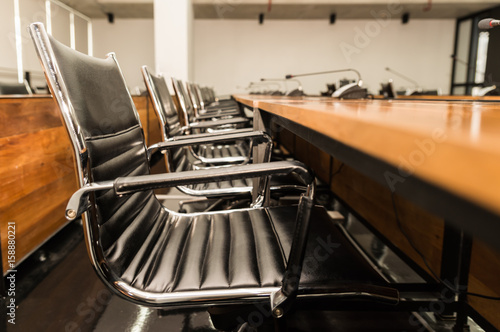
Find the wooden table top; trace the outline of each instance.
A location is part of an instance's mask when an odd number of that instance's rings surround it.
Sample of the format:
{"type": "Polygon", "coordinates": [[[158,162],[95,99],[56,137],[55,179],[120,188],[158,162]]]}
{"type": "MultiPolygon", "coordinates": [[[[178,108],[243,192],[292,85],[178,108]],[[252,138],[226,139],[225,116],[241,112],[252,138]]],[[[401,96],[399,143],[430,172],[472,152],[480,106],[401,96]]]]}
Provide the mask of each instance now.
{"type": "MultiPolygon", "coordinates": [[[[500,102],[500,96],[476,96],[454,95],[417,95],[403,96],[399,95],[396,99],[401,100],[429,100],[452,101],[483,101],[500,102]]],[[[374,99],[385,99],[382,95],[376,95],[374,99]]]]}
{"type": "Polygon", "coordinates": [[[339,100],[325,97],[290,97],[251,95],[234,95],[236,100],[249,106],[258,108],[295,122],[383,161],[400,169],[396,182],[410,174],[459,196],[493,212],[500,216],[500,103],[471,101],[465,102],[459,101],[351,100],[339,100]]]}

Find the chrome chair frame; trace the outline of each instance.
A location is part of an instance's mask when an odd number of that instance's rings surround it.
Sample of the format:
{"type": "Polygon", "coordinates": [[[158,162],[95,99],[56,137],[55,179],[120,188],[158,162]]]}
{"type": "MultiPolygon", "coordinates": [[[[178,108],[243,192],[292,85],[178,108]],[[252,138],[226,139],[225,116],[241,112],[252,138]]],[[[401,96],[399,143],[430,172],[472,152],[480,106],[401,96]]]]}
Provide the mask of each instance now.
{"type": "Polygon", "coordinates": [[[229,116],[225,116],[222,114],[216,114],[215,116],[210,114],[196,114],[196,109],[186,91],[183,82],[175,78],[171,78],[173,87],[180,106],[180,116],[183,120],[185,125],[191,127],[195,124],[197,125],[201,122],[210,122],[216,119],[224,119],[228,121],[226,129],[233,130],[235,125],[247,125],[251,122],[249,118],[239,116],[237,117],[229,116]]]}
{"type": "MultiPolygon", "coordinates": [[[[164,141],[153,145],[149,149],[151,154],[158,149],[163,150],[173,144],[178,148],[185,148],[184,152],[189,160],[194,159],[200,163],[186,162],[181,162],[183,166],[183,171],[193,169],[207,169],[217,167],[224,167],[236,164],[246,164],[251,161],[251,155],[254,145],[266,144],[264,162],[270,161],[272,142],[270,136],[263,132],[253,131],[250,128],[219,132],[183,135],[184,133],[189,132],[188,127],[181,127],[179,122],[175,118],[176,111],[165,81],[162,75],[155,76],[149,70],[146,65],[141,68],[145,83],[159,121],[164,141]],[[231,145],[239,141],[249,141],[246,155],[215,158],[207,158],[196,153],[201,147],[207,149],[207,144],[227,144],[231,145]]],[[[227,196],[250,195],[253,189],[253,185],[238,185],[238,186],[202,189],[185,186],[178,186],[179,190],[191,196],[205,196],[209,197],[220,196],[227,196]]],[[[167,160],[167,167],[170,172],[179,169],[173,152],[171,148],[165,152],[167,160]]],[[[212,122],[219,123],[228,123],[224,120],[212,122]]],[[[183,152],[175,151],[176,156],[183,152]]],[[[220,150],[227,149],[224,145],[220,150]]]]}
{"type": "MultiPolygon", "coordinates": [[[[68,221],[82,217],[85,239],[90,259],[97,274],[115,294],[134,303],[157,307],[193,305],[199,307],[230,303],[236,304],[267,300],[275,317],[280,317],[297,296],[316,298],[321,295],[342,298],[368,298],[385,302],[397,302],[397,294],[385,287],[357,288],[346,290],[343,286],[336,290],[316,292],[304,288],[299,295],[299,288],[307,242],[314,191],[314,178],[305,166],[297,162],[283,162],[256,164],[187,172],[149,175],[149,167],[145,168],[147,153],[141,124],[114,53],[110,53],[105,60],[96,59],[79,53],[57,42],[47,35],[42,23],[32,23],[29,29],[50,88],[59,107],[62,119],[72,143],[80,189],[72,195],[65,213],[68,221]],[[301,196],[295,220],[295,228],[291,235],[288,259],[285,263],[280,286],[266,287],[243,287],[207,288],[199,290],[161,291],[148,290],[146,286],[136,287],[134,282],[125,280],[112,263],[116,252],[106,253],[103,248],[102,233],[106,232],[104,223],[116,216],[114,211],[108,216],[104,205],[109,204],[113,207],[125,205],[136,209],[136,198],[147,198],[138,216],[123,214],[113,225],[122,225],[122,221],[134,223],[134,229],[141,226],[144,220],[160,221],[157,213],[143,217],[148,205],[161,206],[152,192],[153,189],[207,181],[252,177],[267,177],[274,174],[288,174],[295,172],[308,188],[307,192],[301,196]],[[125,138],[134,149],[134,162],[140,161],[142,165],[130,167],[140,170],[137,176],[116,177],[115,173],[103,172],[95,168],[105,164],[93,159],[105,156],[110,152],[117,153],[116,147],[111,145],[117,138],[125,138]],[[97,103],[106,106],[98,111],[95,104],[87,104],[88,97],[80,93],[78,75],[87,75],[87,70],[71,72],[73,62],[93,67],[96,72],[102,72],[102,68],[109,71],[105,74],[115,82],[121,80],[121,84],[108,87],[114,94],[110,97],[99,89],[92,90],[101,98],[97,103]],[[93,123],[101,118],[91,118],[104,112],[103,116],[116,115],[118,109],[124,118],[97,134],[93,133],[93,123]],[[114,96],[119,96],[121,105],[115,106],[114,96]],[[104,199],[102,206],[96,203],[96,199],[104,199]],[[71,70],[66,76],[63,70],[71,70]],[[68,53],[71,59],[67,62],[68,53]]],[[[110,233],[126,251],[117,250],[128,257],[135,257],[142,248],[137,246],[135,233],[127,235],[110,233]]],[[[189,220],[205,215],[229,216],[248,211],[262,211],[264,217],[271,209],[265,208],[255,208],[236,211],[192,214],[182,215],[189,220]]],[[[131,159],[127,157],[110,169],[123,173],[129,171],[120,169],[131,159]]],[[[181,218],[181,215],[160,207],[164,217],[181,218]]],[[[267,188],[258,188],[262,194],[267,188]]],[[[160,246],[160,250],[167,251],[166,247],[160,246]]],[[[176,142],[168,142],[171,148],[176,142]]],[[[93,79],[91,74],[86,79],[93,79]]],[[[251,232],[248,236],[256,236],[251,232]]]]}
{"type": "MultiPolygon", "coordinates": [[[[210,139],[216,136],[227,134],[242,133],[251,133],[253,129],[247,128],[229,132],[223,131],[218,131],[211,133],[191,134],[190,130],[194,128],[215,128],[231,124],[240,123],[240,120],[233,121],[232,119],[228,120],[206,121],[193,124],[186,126],[181,126],[180,121],[169,120],[174,112],[179,116],[176,118],[180,120],[180,113],[176,108],[170,96],[166,82],[162,74],[154,76],[146,66],[142,66],[141,70],[149,95],[153,102],[153,106],[160,123],[161,130],[163,141],[177,140],[184,136],[201,138],[205,137],[209,141],[201,142],[200,145],[210,143],[210,139]],[[153,82],[156,78],[157,83],[153,82]]],[[[248,139],[242,138],[250,143],[245,155],[216,158],[208,158],[200,154],[191,147],[189,147],[189,153],[197,160],[204,164],[231,164],[235,163],[242,164],[248,163],[251,159],[252,148],[259,137],[255,134],[249,134],[248,139]]],[[[262,133],[262,140],[265,140],[267,145],[271,144],[271,138],[266,134],[262,133]]],[[[231,142],[231,137],[229,136],[225,142],[231,142]]]]}
{"type": "Polygon", "coordinates": [[[205,117],[226,117],[241,116],[241,112],[236,102],[232,103],[229,105],[212,107],[205,105],[198,87],[197,85],[193,83],[187,82],[186,85],[187,93],[189,97],[194,108],[194,113],[197,118],[200,118],[201,115],[205,117]]]}
{"type": "MultiPolygon", "coordinates": [[[[272,142],[271,137],[265,133],[252,131],[252,128],[236,129],[229,131],[185,135],[181,135],[189,130],[181,126],[174,118],[175,106],[172,100],[165,80],[162,75],[155,75],[151,73],[147,66],[142,66],[141,70],[148,91],[158,118],[165,143],[159,143],[164,145],[168,142],[183,140],[190,138],[189,142],[195,144],[197,139],[200,145],[210,144],[210,139],[228,143],[232,140],[244,139],[249,141],[247,155],[240,158],[236,156],[216,159],[216,166],[212,166],[214,159],[201,156],[196,152],[192,145],[186,146],[187,152],[202,164],[187,164],[183,170],[194,169],[203,169],[215,167],[224,167],[235,164],[245,164],[251,161],[251,154],[254,146],[258,144],[265,144],[265,150],[262,162],[267,162],[271,161],[272,142]]],[[[244,185],[240,184],[230,187],[203,189],[181,186],[177,187],[182,192],[192,196],[204,196],[209,197],[230,195],[234,197],[243,195],[248,196],[253,192],[253,184],[248,182],[244,185]]],[[[296,195],[304,191],[305,187],[295,181],[289,182],[292,179],[274,178],[271,184],[270,189],[274,196],[289,193],[296,195]]],[[[171,151],[166,151],[169,171],[177,169],[177,164],[171,151]]],[[[227,120],[201,122],[226,123],[227,120]]],[[[259,204],[260,200],[253,202],[254,206],[259,204]]],[[[155,144],[150,148],[156,148],[155,144]]]]}

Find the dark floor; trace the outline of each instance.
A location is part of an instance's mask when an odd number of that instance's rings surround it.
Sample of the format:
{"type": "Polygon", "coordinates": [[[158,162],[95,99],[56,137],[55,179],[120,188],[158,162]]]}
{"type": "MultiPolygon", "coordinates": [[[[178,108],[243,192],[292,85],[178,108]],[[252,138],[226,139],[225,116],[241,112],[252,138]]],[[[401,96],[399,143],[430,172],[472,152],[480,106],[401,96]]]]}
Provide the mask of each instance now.
{"type": "Polygon", "coordinates": [[[112,294],[97,277],[90,264],[87,254],[80,224],[70,224],[41,249],[34,254],[18,268],[16,300],[17,304],[15,325],[2,321],[1,331],[134,331],[290,331],[427,331],[411,313],[399,312],[362,312],[315,310],[302,309],[293,311],[276,323],[263,308],[253,307],[241,309],[235,308],[220,308],[208,310],[161,311],[132,304],[112,294]]]}
{"type": "MultiPolygon", "coordinates": [[[[113,295],[98,279],[91,267],[87,257],[85,246],[82,241],[69,253],[67,257],[42,280],[20,303],[16,312],[16,325],[7,324],[7,331],[154,331],[219,331],[214,326],[210,314],[205,310],[190,310],[159,314],[156,310],[132,304],[113,295]]],[[[305,310],[296,312],[286,318],[284,322],[288,331],[424,331],[421,326],[412,326],[416,320],[407,313],[381,313],[337,312],[305,310]]],[[[273,331],[275,323],[259,310],[255,310],[236,318],[236,322],[240,325],[246,321],[257,326],[258,331],[273,331]]],[[[216,315],[214,320],[225,319],[216,315]]],[[[234,320],[234,315],[230,316],[234,320]]]]}

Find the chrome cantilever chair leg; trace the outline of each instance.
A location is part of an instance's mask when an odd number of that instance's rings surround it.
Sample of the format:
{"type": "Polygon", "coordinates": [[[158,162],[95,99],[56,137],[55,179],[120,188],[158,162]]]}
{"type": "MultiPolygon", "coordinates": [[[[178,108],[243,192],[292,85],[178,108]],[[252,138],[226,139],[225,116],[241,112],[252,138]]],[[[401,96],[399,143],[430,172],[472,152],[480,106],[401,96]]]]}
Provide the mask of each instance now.
{"type": "Polygon", "coordinates": [[[30,32],[50,87],[73,145],[80,188],[71,197],[66,212],[68,220],[82,217],[89,258],[98,276],[117,295],[133,303],[159,308],[198,307],[272,302],[274,315],[281,316],[288,305],[302,299],[328,297],[327,288],[346,287],[352,282],[370,284],[374,292],[358,297],[349,290],[344,293],[360,299],[381,300],[379,294],[388,295],[393,302],[397,302],[398,295],[349,243],[322,207],[312,207],[314,179],[305,166],[297,162],[277,162],[153,175],[149,174],[148,156],[141,125],[115,56],[111,54],[105,59],[98,59],[78,53],[49,36],[40,22],[30,25],[30,32]],[[263,177],[294,172],[309,189],[298,207],[265,207],[206,213],[180,214],[170,211],[160,204],[153,192],[156,188],[209,181],[221,181],[250,177],[263,177]],[[327,252],[317,264],[303,264],[309,256],[312,260],[321,240],[337,244],[335,250],[327,252]],[[99,127],[104,119],[114,119],[109,126],[99,127]],[[119,118],[115,108],[119,100],[119,118]]]}

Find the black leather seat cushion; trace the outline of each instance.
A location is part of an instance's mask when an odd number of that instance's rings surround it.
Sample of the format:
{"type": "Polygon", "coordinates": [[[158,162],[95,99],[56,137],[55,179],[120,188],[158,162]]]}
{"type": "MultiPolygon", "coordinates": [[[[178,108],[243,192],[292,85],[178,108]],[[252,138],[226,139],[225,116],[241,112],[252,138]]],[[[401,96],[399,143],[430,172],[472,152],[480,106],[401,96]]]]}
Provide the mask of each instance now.
{"type": "MultiPolygon", "coordinates": [[[[209,144],[202,147],[199,152],[204,157],[211,158],[230,157],[241,156],[248,147],[246,143],[242,143],[241,145],[213,145],[209,144]]],[[[247,178],[245,179],[238,179],[230,181],[213,182],[190,185],[185,187],[193,190],[200,191],[224,189],[228,189],[236,187],[246,187],[250,188],[248,192],[249,194],[253,185],[253,178],[247,178]]],[[[284,193],[295,192],[290,186],[296,185],[299,192],[303,192],[304,189],[299,180],[295,178],[293,174],[285,176],[272,176],[270,184],[272,188],[277,188],[280,194],[284,193]],[[279,189],[280,187],[285,189],[279,189]]],[[[175,172],[197,169],[197,165],[187,151],[183,149],[177,149],[170,155],[173,160],[173,164],[175,168],[175,172]]]]}
{"type": "Polygon", "coordinates": [[[225,145],[217,144],[218,145],[213,144],[209,144],[201,145],[197,151],[200,156],[206,158],[218,158],[237,157],[246,156],[248,155],[249,147],[246,142],[238,142],[235,144],[223,144],[225,145]]]}
{"type": "MultiPolygon", "coordinates": [[[[125,240],[135,242],[136,253],[128,252],[131,247],[119,239],[109,247],[106,253],[114,270],[126,281],[138,288],[154,292],[164,292],[254,287],[280,286],[290,248],[295,221],[296,209],[292,207],[279,207],[277,208],[241,210],[228,213],[199,214],[194,218],[184,215],[170,214],[162,209],[158,211],[157,220],[150,227],[134,231],[134,239],[127,236],[125,240]],[[130,261],[125,262],[122,257],[131,257],[130,261]]],[[[384,284],[382,280],[353,248],[344,236],[336,224],[329,219],[324,209],[318,207],[312,212],[311,229],[302,276],[301,285],[307,288],[341,282],[356,282],[384,284]]]]}

